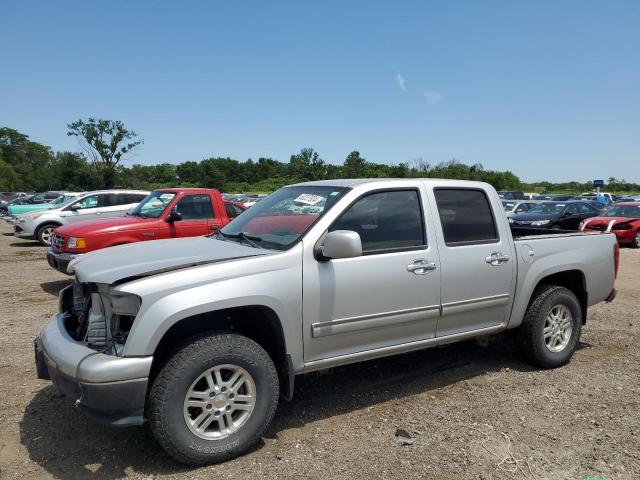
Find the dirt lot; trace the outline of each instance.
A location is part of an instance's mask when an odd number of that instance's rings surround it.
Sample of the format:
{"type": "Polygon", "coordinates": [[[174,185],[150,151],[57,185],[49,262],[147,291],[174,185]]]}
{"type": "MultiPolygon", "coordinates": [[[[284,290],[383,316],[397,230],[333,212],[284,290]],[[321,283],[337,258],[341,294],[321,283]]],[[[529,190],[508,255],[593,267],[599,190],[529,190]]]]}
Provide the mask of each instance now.
{"type": "Polygon", "coordinates": [[[310,374],[298,379],[294,402],[282,403],[265,440],[250,453],[226,464],[191,470],[172,462],[155,443],[146,428],[111,430],[95,424],[75,410],[70,400],[60,396],[48,382],[36,380],[33,364],[32,340],[56,307],[56,293],[69,279],[47,267],[44,248],[12,237],[9,226],[0,220],[0,478],[166,478],[368,478],[581,479],[586,476],[619,479],[640,479],[640,312],[640,250],[623,249],[617,287],[620,293],[614,304],[592,307],[579,350],[568,367],[550,371],[535,370],[519,360],[510,343],[499,337],[483,345],[472,342],[310,374]],[[395,435],[399,428],[410,434],[410,440],[401,443],[395,435]],[[516,465],[504,460],[510,454],[518,461],[516,465]]]}

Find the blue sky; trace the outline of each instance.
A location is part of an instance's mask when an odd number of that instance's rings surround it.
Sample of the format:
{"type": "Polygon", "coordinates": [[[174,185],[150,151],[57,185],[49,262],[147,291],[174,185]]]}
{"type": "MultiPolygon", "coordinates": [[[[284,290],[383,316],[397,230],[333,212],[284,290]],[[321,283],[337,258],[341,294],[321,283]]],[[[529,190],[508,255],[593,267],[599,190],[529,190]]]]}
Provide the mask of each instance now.
{"type": "Polygon", "coordinates": [[[41,2],[1,0],[0,5],[0,43],[3,47],[0,75],[0,124],[17,129],[58,150],[78,150],[74,139],[66,136],[66,123],[91,116],[122,120],[146,140],[134,163],[179,162],[226,155],[242,160],[266,156],[284,160],[303,147],[314,147],[327,162],[340,164],[351,150],[358,150],[370,161],[395,163],[420,158],[433,163],[455,158],[467,163],[482,163],[486,169],[510,169],[526,181],[607,178],[611,176],[640,182],[640,1],[570,1],[310,2],[118,2],[41,2]]]}

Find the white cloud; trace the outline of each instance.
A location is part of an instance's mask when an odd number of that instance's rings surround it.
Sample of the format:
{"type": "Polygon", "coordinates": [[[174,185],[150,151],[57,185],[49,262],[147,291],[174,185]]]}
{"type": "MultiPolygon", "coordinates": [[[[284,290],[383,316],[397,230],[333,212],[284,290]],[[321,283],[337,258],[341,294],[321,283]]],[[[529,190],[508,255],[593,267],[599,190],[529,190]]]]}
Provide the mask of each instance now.
{"type": "Polygon", "coordinates": [[[407,91],[404,77],[399,73],[397,74],[396,75],[396,80],[400,89],[404,92],[406,92],[407,91]]]}
{"type": "Polygon", "coordinates": [[[424,94],[425,99],[427,104],[429,105],[433,105],[440,102],[441,101],[445,98],[444,95],[434,91],[425,91],[424,94]]]}

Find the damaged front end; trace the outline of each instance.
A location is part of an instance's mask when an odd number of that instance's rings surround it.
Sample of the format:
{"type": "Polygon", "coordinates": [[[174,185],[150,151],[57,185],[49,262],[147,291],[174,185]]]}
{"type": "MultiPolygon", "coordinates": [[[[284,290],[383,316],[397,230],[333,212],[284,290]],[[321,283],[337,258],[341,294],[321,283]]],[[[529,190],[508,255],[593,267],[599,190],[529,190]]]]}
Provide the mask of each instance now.
{"type": "Polygon", "coordinates": [[[144,408],[149,375],[153,356],[132,357],[123,356],[123,349],[141,303],[138,296],[116,291],[113,286],[94,283],[81,283],[76,280],[59,293],[59,313],[54,315],[35,340],[35,356],[38,378],[51,380],[61,393],[74,399],[78,408],[95,419],[116,426],[141,425],[144,421],[144,408]]]}
{"type": "Polygon", "coordinates": [[[60,293],[60,312],[64,314],[64,323],[66,331],[75,340],[84,344],[88,347],[106,354],[120,356],[129,333],[141,304],[140,298],[135,295],[117,292],[110,285],[90,283],[82,284],[76,280],[60,293]]]}

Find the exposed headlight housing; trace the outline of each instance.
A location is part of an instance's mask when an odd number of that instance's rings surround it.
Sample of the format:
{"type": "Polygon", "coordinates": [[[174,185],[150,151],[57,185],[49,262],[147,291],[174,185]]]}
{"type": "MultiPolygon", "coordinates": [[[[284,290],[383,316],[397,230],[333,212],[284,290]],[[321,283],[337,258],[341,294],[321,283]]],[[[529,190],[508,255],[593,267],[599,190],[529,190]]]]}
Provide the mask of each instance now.
{"type": "Polygon", "coordinates": [[[552,221],[549,220],[541,220],[537,221],[534,221],[530,224],[533,226],[540,226],[548,224],[552,221]]]}
{"type": "Polygon", "coordinates": [[[17,217],[15,221],[19,223],[24,223],[26,221],[25,217],[17,217]]]}
{"type": "Polygon", "coordinates": [[[86,248],[86,241],[84,238],[80,237],[69,237],[67,244],[67,247],[73,249],[79,249],[86,248]]]}

